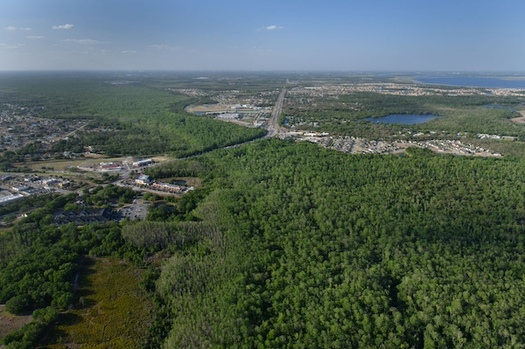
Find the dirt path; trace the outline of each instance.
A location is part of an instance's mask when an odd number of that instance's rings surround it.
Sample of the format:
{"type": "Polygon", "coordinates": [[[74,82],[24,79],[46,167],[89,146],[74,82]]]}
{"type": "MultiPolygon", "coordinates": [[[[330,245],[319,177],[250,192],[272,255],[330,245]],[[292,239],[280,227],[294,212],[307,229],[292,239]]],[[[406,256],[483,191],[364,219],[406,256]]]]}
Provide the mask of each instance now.
{"type": "Polygon", "coordinates": [[[511,121],[517,124],[525,124],[525,110],[522,110],[518,112],[523,116],[511,119],[511,121]]]}

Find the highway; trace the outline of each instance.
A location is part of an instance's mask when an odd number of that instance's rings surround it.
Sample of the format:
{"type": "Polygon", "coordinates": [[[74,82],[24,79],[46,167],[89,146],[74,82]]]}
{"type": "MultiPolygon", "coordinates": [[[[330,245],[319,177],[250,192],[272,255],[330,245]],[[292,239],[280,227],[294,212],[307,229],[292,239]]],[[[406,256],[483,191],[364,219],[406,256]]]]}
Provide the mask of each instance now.
{"type": "Polygon", "coordinates": [[[287,91],[284,87],[283,89],[279,95],[270,117],[268,121],[268,127],[267,125],[268,133],[265,137],[273,137],[278,134],[279,130],[279,117],[281,114],[285,96],[287,91]]]}

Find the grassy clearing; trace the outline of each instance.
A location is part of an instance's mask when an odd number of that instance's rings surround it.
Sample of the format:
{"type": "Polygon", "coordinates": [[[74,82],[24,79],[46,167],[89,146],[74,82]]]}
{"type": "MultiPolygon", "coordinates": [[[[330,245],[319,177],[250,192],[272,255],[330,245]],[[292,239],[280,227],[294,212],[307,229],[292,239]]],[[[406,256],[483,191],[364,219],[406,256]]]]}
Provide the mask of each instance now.
{"type": "MultiPolygon", "coordinates": [[[[73,159],[55,160],[41,161],[27,162],[16,164],[15,163],[15,167],[26,167],[32,170],[37,171],[41,170],[43,167],[47,168],[51,168],[55,170],[59,170],[63,171],[71,167],[84,166],[89,166],[103,162],[121,162],[127,159],[129,160],[129,157],[118,157],[114,158],[102,157],[100,158],[89,158],[73,159]]],[[[155,162],[163,162],[175,159],[170,157],[164,156],[156,156],[152,158],[155,162]]]]}
{"type": "Polygon", "coordinates": [[[114,258],[88,258],[84,262],[75,308],[61,315],[58,326],[53,332],[46,348],[53,349],[64,349],[73,347],[92,348],[138,348],[147,331],[151,318],[151,311],[152,307],[143,291],[138,286],[142,276],[142,271],[124,261],[114,258]]]}
{"type": "Polygon", "coordinates": [[[0,340],[2,340],[4,336],[13,331],[20,329],[24,325],[32,321],[32,316],[28,315],[29,316],[16,316],[9,313],[4,309],[4,305],[0,305],[0,340]]]}
{"type": "Polygon", "coordinates": [[[26,162],[18,165],[27,167],[33,170],[39,170],[43,167],[52,168],[56,170],[64,170],[70,167],[83,166],[88,166],[102,162],[113,162],[122,161],[126,159],[126,157],[120,157],[116,158],[88,158],[76,159],[54,160],[44,161],[26,162]]]}

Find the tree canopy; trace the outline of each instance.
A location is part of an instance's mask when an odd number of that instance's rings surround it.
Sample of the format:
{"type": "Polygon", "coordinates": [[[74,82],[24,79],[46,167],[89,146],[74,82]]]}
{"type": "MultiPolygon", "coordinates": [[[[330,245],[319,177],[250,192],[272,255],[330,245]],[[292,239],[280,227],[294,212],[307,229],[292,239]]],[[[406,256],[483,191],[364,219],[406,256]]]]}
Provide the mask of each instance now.
{"type": "Polygon", "coordinates": [[[173,326],[165,345],[170,348],[210,347],[371,348],[422,348],[461,347],[466,348],[517,347],[525,341],[523,297],[524,283],[523,250],[525,246],[523,160],[467,158],[421,154],[409,157],[383,156],[350,156],[303,144],[267,141],[209,155],[202,159],[203,167],[215,169],[202,174],[215,189],[196,211],[195,215],[219,225],[221,231],[204,238],[190,248],[176,251],[163,268],[156,287],[160,295],[172,308],[173,326]]]}

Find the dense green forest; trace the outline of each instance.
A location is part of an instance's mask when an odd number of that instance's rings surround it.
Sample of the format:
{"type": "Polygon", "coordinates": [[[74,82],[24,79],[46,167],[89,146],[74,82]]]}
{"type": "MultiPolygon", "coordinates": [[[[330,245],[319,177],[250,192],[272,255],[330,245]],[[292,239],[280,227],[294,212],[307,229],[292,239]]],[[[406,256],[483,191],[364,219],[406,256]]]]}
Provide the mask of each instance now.
{"type": "MultiPolygon", "coordinates": [[[[0,83],[0,98],[2,102],[13,103],[33,111],[36,116],[51,118],[89,119],[90,123],[85,129],[77,132],[78,140],[62,144],[68,146],[69,151],[79,150],[79,146],[90,146],[96,151],[112,155],[131,155],[172,154],[178,156],[185,156],[195,154],[261,137],[266,134],[266,130],[246,128],[212,119],[189,114],[184,111],[185,106],[199,101],[199,99],[179,94],[159,85],[160,81],[141,78],[131,84],[113,85],[108,79],[117,79],[110,74],[92,75],[79,75],[43,73],[29,76],[7,75],[0,83]]],[[[27,149],[32,154],[39,150],[27,149]]]]}
{"type": "MultiPolygon", "coordinates": [[[[520,347],[525,341],[524,275],[525,207],[523,159],[490,159],[435,156],[423,151],[410,152],[411,156],[348,156],[309,145],[275,141],[265,141],[235,149],[213,153],[201,159],[202,175],[213,190],[194,212],[207,226],[208,233],[186,246],[179,243],[172,256],[164,265],[156,287],[158,293],[171,309],[173,323],[165,348],[221,347],[316,348],[469,348],[520,347]]],[[[161,235],[157,226],[142,230],[158,231],[149,239],[154,246],[171,235],[172,227],[161,235]]],[[[171,172],[166,167],[159,175],[172,175],[184,170],[181,164],[171,172]]],[[[145,235],[140,235],[137,245],[146,244],[145,235]]],[[[194,160],[187,165],[195,169],[194,160]]]]}

